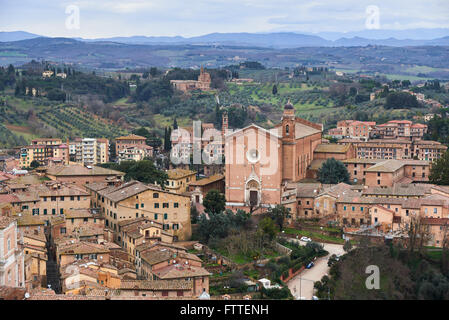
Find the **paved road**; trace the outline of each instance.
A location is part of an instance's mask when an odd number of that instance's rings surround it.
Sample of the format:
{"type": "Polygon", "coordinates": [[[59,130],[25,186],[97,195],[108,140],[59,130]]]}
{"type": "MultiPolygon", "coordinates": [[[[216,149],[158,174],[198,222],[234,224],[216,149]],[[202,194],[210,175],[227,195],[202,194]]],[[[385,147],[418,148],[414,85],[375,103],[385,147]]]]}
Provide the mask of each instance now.
{"type": "MultiPolygon", "coordinates": [[[[328,244],[324,243],[324,249],[330,253],[327,256],[319,258],[314,262],[315,265],[310,269],[306,269],[300,274],[295,277],[288,282],[288,286],[292,294],[295,298],[302,297],[308,300],[311,300],[314,292],[314,288],[313,286],[315,281],[320,281],[323,276],[328,273],[329,268],[327,264],[329,257],[333,254],[344,254],[343,245],[333,244],[328,244]]],[[[294,239],[289,240],[293,242],[298,242],[302,245],[305,245],[307,243],[294,239]]]]}

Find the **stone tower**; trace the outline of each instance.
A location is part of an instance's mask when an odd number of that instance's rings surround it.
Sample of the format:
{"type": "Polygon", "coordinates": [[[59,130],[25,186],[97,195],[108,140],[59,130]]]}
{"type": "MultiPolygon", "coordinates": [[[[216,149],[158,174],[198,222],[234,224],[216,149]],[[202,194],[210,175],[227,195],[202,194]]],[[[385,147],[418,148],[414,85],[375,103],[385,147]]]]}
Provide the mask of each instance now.
{"type": "Polygon", "coordinates": [[[223,138],[226,133],[228,129],[228,116],[227,111],[224,111],[222,115],[222,134],[223,138]]]}

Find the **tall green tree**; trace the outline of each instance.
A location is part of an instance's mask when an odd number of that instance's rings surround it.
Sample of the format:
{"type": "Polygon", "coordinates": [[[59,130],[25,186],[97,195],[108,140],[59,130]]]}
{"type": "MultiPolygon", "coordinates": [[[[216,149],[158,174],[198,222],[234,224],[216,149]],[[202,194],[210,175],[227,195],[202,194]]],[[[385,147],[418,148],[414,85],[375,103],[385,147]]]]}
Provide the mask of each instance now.
{"type": "Polygon", "coordinates": [[[268,212],[268,216],[275,222],[281,231],[283,230],[285,219],[287,218],[288,212],[287,208],[281,205],[277,205],[273,208],[270,208],[268,212]]]}
{"type": "Polygon", "coordinates": [[[149,183],[151,184],[156,183],[162,186],[165,186],[168,178],[167,174],[163,171],[157,169],[152,161],[148,160],[144,160],[140,161],[122,161],[120,164],[116,163],[106,163],[99,166],[107,168],[120,171],[125,173],[124,179],[127,181],[132,180],[136,180],[145,183],[149,183]]]}
{"type": "Polygon", "coordinates": [[[278,93],[278,89],[276,84],[274,84],[272,90],[272,94],[275,95],[278,93]]]}
{"type": "Polygon", "coordinates": [[[175,116],[173,124],[173,130],[174,130],[178,129],[178,124],[175,116]]]}
{"type": "Polygon", "coordinates": [[[30,168],[34,168],[32,169],[39,167],[40,165],[40,163],[38,161],[34,160],[30,163],[30,168]]]}
{"type": "Polygon", "coordinates": [[[431,169],[429,177],[429,181],[434,184],[441,185],[449,185],[449,151],[446,151],[441,158],[437,159],[432,166],[431,169]]]}
{"type": "Polygon", "coordinates": [[[207,213],[215,214],[223,212],[225,209],[225,196],[218,191],[213,189],[208,192],[205,197],[203,201],[203,204],[207,213]]]}
{"type": "Polygon", "coordinates": [[[259,229],[262,230],[263,234],[267,235],[270,240],[272,240],[275,238],[278,231],[277,227],[273,219],[269,218],[270,217],[265,217],[264,219],[259,222],[259,229]]]}
{"type": "Polygon", "coordinates": [[[326,160],[318,170],[317,177],[318,181],[325,184],[337,184],[342,182],[349,183],[350,177],[348,170],[342,162],[332,158],[326,160]]]}

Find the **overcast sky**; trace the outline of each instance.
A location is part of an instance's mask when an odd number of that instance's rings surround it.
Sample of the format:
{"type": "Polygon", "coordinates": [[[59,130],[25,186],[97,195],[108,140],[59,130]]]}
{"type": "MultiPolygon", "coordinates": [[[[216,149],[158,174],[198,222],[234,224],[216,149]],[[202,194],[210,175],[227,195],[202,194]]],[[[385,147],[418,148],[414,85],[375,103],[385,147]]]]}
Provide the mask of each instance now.
{"type": "MultiPolygon", "coordinates": [[[[363,30],[366,26],[368,6],[377,6],[379,10],[379,28],[385,29],[444,28],[449,28],[449,0],[313,0],[309,1],[299,0],[147,0],[92,0],[86,1],[44,0],[0,0],[0,31],[14,31],[21,30],[47,36],[57,36],[90,38],[139,35],[154,36],[168,36],[179,35],[189,37],[215,32],[262,32],[277,31],[316,32],[334,31],[342,32],[363,30]],[[74,20],[65,12],[68,5],[76,5],[79,9],[79,29],[75,28],[74,20]],[[66,25],[66,21],[69,17],[69,29],[66,25]]],[[[75,17],[72,10],[71,17],[75,17]]]]}

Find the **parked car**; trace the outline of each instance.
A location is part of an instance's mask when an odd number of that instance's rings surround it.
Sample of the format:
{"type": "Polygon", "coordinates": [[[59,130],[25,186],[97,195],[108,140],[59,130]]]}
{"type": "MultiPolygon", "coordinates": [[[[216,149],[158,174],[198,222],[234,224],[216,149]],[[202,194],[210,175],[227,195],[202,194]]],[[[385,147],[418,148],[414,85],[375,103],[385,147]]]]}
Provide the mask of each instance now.
{"type": "Polygon", "coordinates": [[[312,268],[314,265],[314,264],[315,263],[311,262],[305,267],[308,269],[312,268]]]}
{"type": "Polygon", "coordinates": [[[317,296],[313,296],[312,299],[313,300],[320,300],[317,296]]]}
{"type": "Polygon", "coordinates": [[[311,242],[312,240],[308,237],[303,236],[303,238],[302,236],[300,240],[306,242],[311,242]]]}

